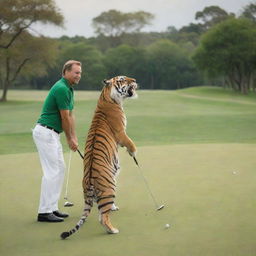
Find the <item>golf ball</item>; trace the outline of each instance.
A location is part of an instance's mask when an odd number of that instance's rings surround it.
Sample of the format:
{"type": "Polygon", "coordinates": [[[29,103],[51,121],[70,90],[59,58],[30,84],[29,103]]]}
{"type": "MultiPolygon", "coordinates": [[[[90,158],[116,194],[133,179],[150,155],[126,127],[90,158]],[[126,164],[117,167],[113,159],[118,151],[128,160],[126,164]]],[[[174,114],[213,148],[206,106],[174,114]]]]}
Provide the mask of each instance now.
{"type": "Polygon", "coordinates": [[[166,223],[165,228],[170,228],[170,226],[171,225],[167,224],[166,223]]]}

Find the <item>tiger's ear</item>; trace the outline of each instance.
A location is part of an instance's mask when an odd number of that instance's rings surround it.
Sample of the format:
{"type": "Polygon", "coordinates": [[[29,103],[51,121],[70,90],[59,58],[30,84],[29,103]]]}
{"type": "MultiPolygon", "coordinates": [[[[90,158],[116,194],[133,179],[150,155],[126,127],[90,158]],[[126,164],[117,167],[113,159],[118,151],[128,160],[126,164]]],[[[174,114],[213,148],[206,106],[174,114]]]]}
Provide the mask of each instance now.
{"type": "Polygon", "coordinates": [[[104,79],[102,82],[104,85],[109,86],[110,84],[110,80],[104,79]]]}

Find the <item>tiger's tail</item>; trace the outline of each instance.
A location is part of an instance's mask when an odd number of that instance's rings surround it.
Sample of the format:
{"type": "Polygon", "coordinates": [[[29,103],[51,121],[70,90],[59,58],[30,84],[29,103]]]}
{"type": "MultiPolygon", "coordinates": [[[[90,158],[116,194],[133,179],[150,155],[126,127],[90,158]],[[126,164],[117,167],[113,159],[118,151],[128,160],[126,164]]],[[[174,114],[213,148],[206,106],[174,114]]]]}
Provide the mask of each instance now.
{"type": "Polygon", "coordinates": [[[85,222],[87,217],[83,216],[81,218],[74,228],[69,231],[63,232],[61,233],[60,237],[63,239],[65,239],[70,236],[74,233],[77,232],[84,223],[85,222]]]}
{"type": "Polygon", "coordinates": [[[88,189],[87,194],[87,196],[85,200],[85,206],[83,214],[80,219],[77,223],[75,227],[69,231],[63,232],[61,233],[60,237],[63,239],[65,239],[73,234],[79,230],[82,225],[83,225],[90,213],[91,209],[93,205],[94,191],[93,187],[92,186],[88,189]]]}

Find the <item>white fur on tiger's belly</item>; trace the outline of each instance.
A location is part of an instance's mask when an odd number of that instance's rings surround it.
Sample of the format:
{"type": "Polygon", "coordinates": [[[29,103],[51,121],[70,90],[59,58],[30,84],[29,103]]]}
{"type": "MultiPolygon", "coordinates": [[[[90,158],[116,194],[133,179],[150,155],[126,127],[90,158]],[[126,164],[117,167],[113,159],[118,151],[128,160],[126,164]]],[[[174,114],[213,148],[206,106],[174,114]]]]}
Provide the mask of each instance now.
{"type": "Polygon", "coordinates": [[[114,204],[111,206],[111,211],[118,211],[119,209],[119,207],[114,204]]]}

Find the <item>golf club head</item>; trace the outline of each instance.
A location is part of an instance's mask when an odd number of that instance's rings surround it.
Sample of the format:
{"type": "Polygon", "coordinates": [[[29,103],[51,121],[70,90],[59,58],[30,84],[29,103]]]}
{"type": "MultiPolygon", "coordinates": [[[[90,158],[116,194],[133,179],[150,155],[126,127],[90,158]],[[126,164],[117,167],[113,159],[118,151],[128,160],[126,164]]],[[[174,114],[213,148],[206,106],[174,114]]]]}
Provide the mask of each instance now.
{"type": "Polygon", "coordinates": [[[160,205],[157,209],[157,211],[159,211],[163,209],[164,207],[164,205],[160,205]]]}
{"type": "Polygon", "coordinates": [[[74,204],[71,202],[68,201],[64,203],[64,207],[72,207],[74,204]]]}

